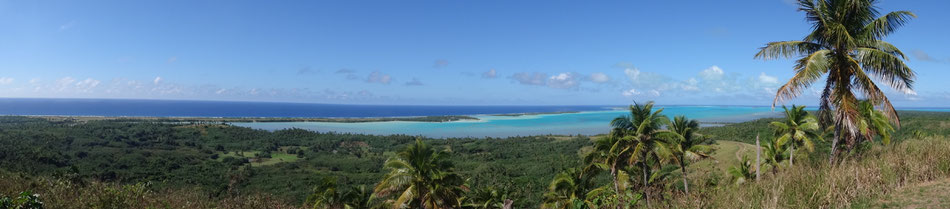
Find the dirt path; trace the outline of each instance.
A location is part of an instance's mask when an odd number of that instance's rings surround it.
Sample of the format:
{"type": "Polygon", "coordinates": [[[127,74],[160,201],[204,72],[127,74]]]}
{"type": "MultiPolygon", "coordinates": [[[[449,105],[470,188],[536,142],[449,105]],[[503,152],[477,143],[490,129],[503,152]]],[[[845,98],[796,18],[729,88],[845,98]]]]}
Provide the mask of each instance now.
{"type": "Polygon", "coordinates": [[[950,179],[944,179],[942,180],[932,181],[916,185],[903,188],[894,193],[888,197],[883,198],[873,207],[878,208],[950,208],[950,179]]]}

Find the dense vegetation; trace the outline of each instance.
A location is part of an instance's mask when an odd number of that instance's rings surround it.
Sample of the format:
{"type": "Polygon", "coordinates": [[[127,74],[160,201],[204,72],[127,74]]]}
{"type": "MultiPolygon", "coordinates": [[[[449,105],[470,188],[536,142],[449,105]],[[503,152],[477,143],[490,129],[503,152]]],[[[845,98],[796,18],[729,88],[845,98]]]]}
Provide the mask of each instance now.
{"type": "MultiPolygon", "coordinates": [[[[383,168],[386,160],[413,143],[418,137],[398,135],[389,136],[319,133],[296,129],[268,132],[232,126],[168,124],[145,121],[121,121],[53,122],[45,119],[9,116],[0,118],[0,169],[4,173],[0,179],[5,185],[0,194],[13,197],[26,190],[38,191],[57,185],[66,184],[104,191],[108,188],[119,189],[134,189],[124,185],[132,185],[151,192],[143,196],[175,200],[167,196],[177,193],[188,194],[179,198],[210,205],[207,201],[217,201],[234,204],[239,200],[266,200],[273,204],[302,205],[305,199],[328,177],[336,180],[339,185],[362,186],[371,191],[389,170],[383,168]]],[[[496,196],[514,200],[515,208],[535,208],[542,202],[551,182],[558,174],[584,164],[582,157],[595,150],[594,142],[606,136],[589,137],[538,136],[501,139],[422,139],[436,149],[448,151],[447,159],[472,190],[484,193],[499,192],[496,196]]],[[[914,138],[939,138],[950,135],[950,113],[902,112],[903,127],[892,134],[896,144],[914,138]]],[[[728,140],[754,143],[755,135],[761,135],[764,142],[771,138],[773,131],[768,124],[780,119],[761,119],[755,121],[701,129],[695,131],[716,140],[728,140]]],[[[725,172],[690,178],[690,196],[703,196],[719,190],[714,185],[726,185],[725,172]]],[[[828,140],[818,140],[814,152],[795,158],[803,160],[803,165],[794,169],[823,168],[811,158],[827,156],[829,144],[828,140]]],[[[676,187],[658,194],[661,201],[673,201],[685,188],[676,187]]],[[[885,152],[868,144],[851,152],[858,159],[875,152],[885,152]],[[874,151],[866,153],[861,149],[874,151]]],[[[603,176],[593,179],[593,183],[601,184],[611,181],[603,176]]],[[[668,182],[678,182],[676,172],[666,171],[672,175],[668,182]]]]}
{"type": "MultiPolygon", "coordinates": [[[[7,116],[0,119],[0,170],[35,175],[72,179],[134,184],[148,182],[153,189],[196,187],[212,196],[223,197],[261,192],[276,195],[292,203],[302,203],[316,185],[326,177],[336,177],[343,185],[364,185],[371,188],[384,176],[383,162],[421,137],[400,135],[384,136],[326,133],[319,133],[297,129],[282,130],[271,132],[234,126],[216,125],[194,125],[152,122],[148,120],[134,121],[101,120],[81,122],[59,121],[53,122],[45,119],[7,116]]],[[[500,139],[455,138],[451,139],[422,139],[436,148],[450,150],[449,160],[455,163],[459,174],[470,180],[471,186],[503,188],[523,206],[539,202],[549,179],[562,168],[575,166],[579,161],[579,150],[590,143],[586,137],[538,136],[500,139]]]]}

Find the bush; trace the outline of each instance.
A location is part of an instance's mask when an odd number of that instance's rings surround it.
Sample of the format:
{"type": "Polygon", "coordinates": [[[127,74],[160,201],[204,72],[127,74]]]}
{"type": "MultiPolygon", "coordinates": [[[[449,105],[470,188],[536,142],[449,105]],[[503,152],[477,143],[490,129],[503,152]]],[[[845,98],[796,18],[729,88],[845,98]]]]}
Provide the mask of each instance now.
{"type": "Polygon", "coordinates": [[[22,192],[15,198],[8,197],[0,195],[0,209],[40,209],[44,208],[42,203],[39,199],[39,195],[33,193],[29,191],[22,192]]]}

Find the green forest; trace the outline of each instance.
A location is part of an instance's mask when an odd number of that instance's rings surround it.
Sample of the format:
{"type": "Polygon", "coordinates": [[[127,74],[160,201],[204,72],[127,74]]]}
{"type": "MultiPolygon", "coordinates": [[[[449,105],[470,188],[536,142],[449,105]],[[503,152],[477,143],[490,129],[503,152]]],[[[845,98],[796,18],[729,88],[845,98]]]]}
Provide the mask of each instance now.
{"type": "MultiPolygon", "coordinates": [[[[416,143],[417,139],[431,148],[445,153],[445,160],[461,180],[467,195],[488,195],[500,201],[511,199],[515,208],[535,208],[544,203],[552,203],[552,181],[587,167],[600,142],[613,137],[607,136],[543,136],[477,139],[472,138],[429,139],[424,137],[400,135],[382,136],[315,132],[297,129],[290,129],[271,132],[221,124],[183,124],[148,121],[52,121],[41,118],[6,116],[0,118],[0,175],[7,186],[0,194],[13,197],[24,191],[39,192],[36,180],[46,178],[78,185],[102,184],[137,185],[141,190],[156,191],[186,190],[209,201],[265,194],[280,204],[297,206],[309,205],[307,199],[329,181],[334,185],[371,190],[388,174],[385,163],[416,143]]],[[[782,119],[772,118],[715,127],[698,128],[695,132],[709,138],[698,145],[713,145],[720,141],[733,141],[753,144],[757,134],[765,141],[772,140],[774,131],[769,124],[782,119]]],[[[950,134],[950,129],[941,128],[950,122],[950,113],[902,112],[903,127],[893,133],[894,144],[912,138],[942,137],[950,134]]],[[[667,173],[661,187],[655,189],[654,200],[671,201],[684,192],[676,165],[656,167],[667,173]]],[[[698,188],[732,185],[732,169],[714,169],[688,184],[698,188]]],[[[804,161],[824,161],[829,141],[816,141],[814,154],[795,157],[804,161]]],[[[605,185],[612,181],[603,171],[584,180],[592,185],[605,185]]],[[[850,153],[857,156],[880,142],[870,141],[859,145],[850,153]]],[[[630,200],[643,199],[639,194],[630,193],[630,200]]]]}

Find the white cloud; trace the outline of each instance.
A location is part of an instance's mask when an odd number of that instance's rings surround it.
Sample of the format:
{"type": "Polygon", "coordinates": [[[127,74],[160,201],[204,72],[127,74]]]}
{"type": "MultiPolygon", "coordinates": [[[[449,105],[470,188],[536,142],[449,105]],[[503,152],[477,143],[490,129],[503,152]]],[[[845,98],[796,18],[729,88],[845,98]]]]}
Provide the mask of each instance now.
{"type": "Polygon", "coordinates": [[[589,80],[598,83],[605,83],[609,81],[611,79],[606,74],[599,72],[595,72],[597,73],[593,73],[589,76],[589,80]]]}
{"type": "Polygon", "coordinates": [[[713,66],[700,70],[692,77],[688,77],[681,80],[657,73],[642,71],[636,68],[628,68],[623,71],[629,80],[621,88],[626,89],[637,89],[623,91],[622,95],[629,97],[635,95],[653,97],[663,100],[682,102],[691,101],[696,99],[723,98],[758,100],[765,101],[771,96],[780,83],[777,77],[761,73],[755,76],[743,76],[738,73],[728,71],[718,66],[713,66]]]}
{"type": "Polygon", "coordinates": [[[630,97],[631,96],[639,95],[642,93],[634,89],[628,89],[630,90],[623,91],[621,94],[624,96],[630,97]]]}
{"type": "Polygon", "coordinates": [[[371,83],[375,83],[388,84],[392,81],[392,77],[390,75],[382,73],[378,71],[374,71],[367,77],[366,82],[371,83]]]}
{"type": "Polygon", "coordinates": [[[905,89],[901,92],[908,95],[916,95],[914,96],[918,95],[917,92],[911,89],[905,89]]]}
{"type": "Polygon", "coordinates": [[[667,76],[656,73],[650,72],[646,72],[642,71],[637,68],[628,68],[623,71],[630,81],[630,85],[634,88],[647,90],[651,90],[655,92],[658,92],[674,90],[680,89],[681,83],[673,80],[673,79],[667,76]]]}
{"type": "Polygon", "coordinates": [[[529,85],[545,85],[545,79],[547,76],[546,74],[537,72],[532,73],[528,73],[520,72],[512,75],[510,78],[520,83],[520,84],[529,85]]]}
{"type": "Polygon", "coordinates": [[[553,88],[566,89],[577,88],[578,84],[575,73],[561,73],[556,75],[548,77],[547,84],[548,86],[553,88]]]}
{"type": "Polygon", "coordinates": [[[54,89],[57,91],[64,91],[70,88],[75,81],[75,79],[71,77],[66,77],[56,80],[54,89]]]}
{"type": "Polygon", "coordinates": [[[689,91],[696,91],[700,90],[698,86],[697,86],[699,82],[698,81],[696,78],[691,78],[685,82],[684,85],[681,85],[682,90],[689,91]]]}
{"type": "Polygon", "coordinates": [[[93,88],[97,87],[101,82],[97,80],[91,78],[87,78],[87,79],[76,83],[75,86],[77,91],[84,92],[91,92],[93,88]]]}
{"type": "Polygon", "coordinates": [[[718,80],[722,79],[724,75],[724,71],[720,68],[719,67],[714,65],[704,70],[699,73],[700,78],[704,80],[718,80]]]}
{"type": "Polygon", "coordinates": [[[497,71],[494,69],[489,69],[491,70],[482,73],[482,78],[490,78],[488,79],[496,78],[497,76],[497,71]]]}
{"type": "Polygon", "coordinates": [[[766,84],[778,84],[778,78],[773,76],[768,76],[763,72],[758,76],[759,82],[766,84]]]}
{"type": "Polygon", "coordinates": [[[162,77],[157,77],[153,79],[153,84],[157,85],[162,81],[162,77]]]}
{"type": "Polygon", "coordinates": [[[0,85],[4,85],[11,84],[14,80],[13,78],[5,77],[0,77],[0,85]]]}

